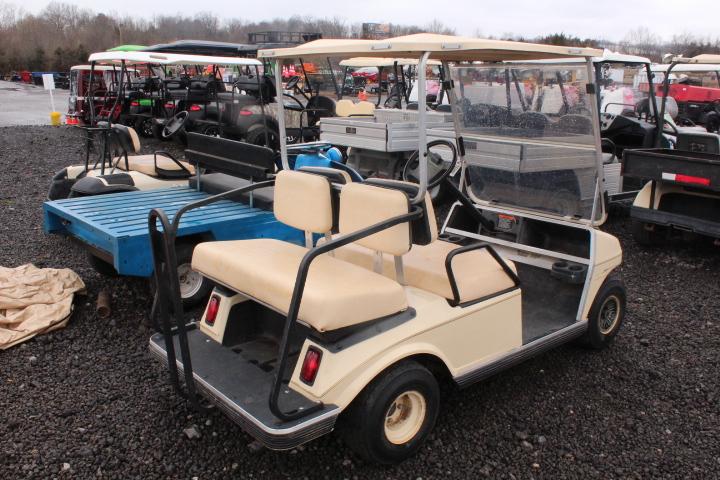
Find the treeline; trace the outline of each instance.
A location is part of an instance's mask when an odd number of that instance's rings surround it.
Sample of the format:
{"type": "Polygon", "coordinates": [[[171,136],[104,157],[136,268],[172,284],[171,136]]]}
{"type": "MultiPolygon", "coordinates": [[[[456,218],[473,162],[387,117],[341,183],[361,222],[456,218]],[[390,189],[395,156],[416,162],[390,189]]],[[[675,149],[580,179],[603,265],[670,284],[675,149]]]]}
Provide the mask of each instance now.
{"type": "MultiPolygon", "coordinates": [[[[64,71],[73,65],[86,62],[89,52],[101,51],[120,44],[137,44],[148,45],[186,38],[245,43],[248,39],[248,33],[263,31],[293,31],[318,32],[327,38],[360,37],[362,27],[361,23],[349,23],[341,18],[294,17],[255,22],[237,18],[225,19],[210,13],[201,13],[193,16],[173,15],[162,15],[147,19],[135,16],[108,15],[60,2],[52,2],[38,14],[28,14],[13,4],[0,0],[0,73],[20,69],[64,71]]],[[[662,42],[659,37],[646,29],[640,28],[629,32],[621,42],[612,42],[600,39],[583,39],[562,33],[536,38],[528,38],[507,34],[501,38],[565,45],[603,47],[648,57],[659,62],[663,54],[670,52],[690,56],[700,53],[720,52],[720,40],[702,39],[688,35],[676,36],[669,42],[662,42]]],[[[391,25],[392,35],[401,35],[420,32],[455,33],[452,28],[434,19],[430,24],[422,26],[391,25]]]]}

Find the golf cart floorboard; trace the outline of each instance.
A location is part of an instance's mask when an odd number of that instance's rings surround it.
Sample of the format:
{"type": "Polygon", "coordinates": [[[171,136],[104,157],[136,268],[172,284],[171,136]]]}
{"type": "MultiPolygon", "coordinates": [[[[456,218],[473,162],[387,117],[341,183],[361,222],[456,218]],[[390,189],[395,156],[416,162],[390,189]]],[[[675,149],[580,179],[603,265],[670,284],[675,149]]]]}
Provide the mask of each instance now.
{"type": "MultiPolygon", "coordinates": [[[[240,344],[231,348],[225,347],[211,339],[198,329],[187,331],[188,342],[196,386],[202,395],[217,406],[244,430],[267,447],[276,450],[290,449],[332,431],[340,409],[333,405],[326,405],[318,411],[289,422],[279,420],[269,410],[269,397],[275,374],[274,362],[270,350],[277,356],[277,347],[275,343],[260,339],[240,344]]],[[[311,407],[314,403],[295,391],[286,387],[281,392],[279,402],[281,410],[288,412],[311,407]]],[[[163,335],[158,333],[150,338],[150,352],[167,366],[167,351],[163,335]]],[[[179,345],[177,335],[174,339],[178,370],[183,373],[183,364],[179,356],[179,345]]]]}

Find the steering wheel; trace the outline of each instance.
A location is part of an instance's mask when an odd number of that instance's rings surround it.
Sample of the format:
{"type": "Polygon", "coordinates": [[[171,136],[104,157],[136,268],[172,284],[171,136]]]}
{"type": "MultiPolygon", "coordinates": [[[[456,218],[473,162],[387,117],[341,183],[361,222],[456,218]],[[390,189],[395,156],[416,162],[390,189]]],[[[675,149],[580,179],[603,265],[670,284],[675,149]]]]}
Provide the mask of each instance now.
{"type": "Polygon", "coordinates": [[[163,138],[168,139],[172,137],[182,130],[189,117],[188,111],[181,111],[174,115],[165,125],[163,129],[161,134],[163,138]]]}
{"type": "Polygon", "coordinates": [[[296,75],[289,78],[284,87],[288,90],[292,90],[296,88],[300,80],[299,76],[296,75]]]}
{"type": "MultiPolygon", "coordinates": [[[[430,189],[437,186],[454,171],[458,161],[457,150],[453,142],[445,140],[435,140],[427,143],[428,155],[428,183],[427,188],[430,189]],[[431,147],[442,146],[449,148],[452,154],[452,159],[448,165],[441,155],[430,151],[431,147]]],[[[419,151],[415,151],[404,165],[402,173],[402,180],[415,183],[419,183],[419,151]]]]}

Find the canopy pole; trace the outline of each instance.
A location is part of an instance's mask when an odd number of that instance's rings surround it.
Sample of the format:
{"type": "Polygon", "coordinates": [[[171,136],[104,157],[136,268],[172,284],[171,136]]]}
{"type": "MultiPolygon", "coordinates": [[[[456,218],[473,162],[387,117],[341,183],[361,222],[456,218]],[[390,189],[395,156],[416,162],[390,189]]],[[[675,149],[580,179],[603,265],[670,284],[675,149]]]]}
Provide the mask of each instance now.
{"type": "MultiPolygon", "coordinates": [[[[600,109],[596,98],[588,102],[593,120],[593,131],[594,143],[596,154],[596,173],[597,171],[594,200],[591,215],[591,221],[593,225],[599,225],[603,223],[607,217],[605,209],[604,194],[603,196],[604,174],[602,152],[602,141],[599,127],[600,109]],[[596,219],[598,206],[600,209],[600,218],[596,219]]],[[[592,86],[593,95],[598,96],[599,85],[596,82],[593,60],[591,57],[587,57],[586,62],[588,84],[592,86]]]]}
{"type": "Polygon", "coordinates": [[[425,52],[421,57],[418,64],[417,78],[418,90],[418,141],[419,163],[419,189],[417,195],[412,201],[413,204],[418,204],[423,202],[427,188],[428,179],[426,127],[427,108],[426,87],[426,66],[431,52],[425,52]]]}
{"type": "Polygon", "coordinates": [[[282,72],[282,59],[277,59],[275,63],[276,98],[278,113],[277,121],[278,123],[280,151],[283,169],[289,170],[290,168],[287,154],[286,137],[286,131],[284,114],[283,95],[282,72]]]}
{"type": "Polygon", "coordinates": [[[459,116],[459,106],[453,80],[450,71],[449,61],[442,61],[443,78],[443,82],[447,88],[443,87],[443,91],[447,94],[448,99],[451,109],[455,134],[455,141],[457,149],[458,159],[460,166],[460,183],[459,188],[462,193],[465,188],[466,162],[465,161],[464,148],[461,148],[461,124],[459,116]]]}

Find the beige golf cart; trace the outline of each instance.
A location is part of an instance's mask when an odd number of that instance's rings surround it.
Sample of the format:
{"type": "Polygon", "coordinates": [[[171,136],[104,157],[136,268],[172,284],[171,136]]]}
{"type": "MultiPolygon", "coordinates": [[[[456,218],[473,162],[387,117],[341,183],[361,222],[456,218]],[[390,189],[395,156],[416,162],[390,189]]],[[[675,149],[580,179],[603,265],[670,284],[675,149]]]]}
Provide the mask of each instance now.
{"type": "MultiPolygon", "coordinates": [[[[151,353],[168,365],[171,381],[197,408],[203,409],[199,394],[215,404],[246,431],[271,449],[288,449],[339,428],[355,451],[372,462],[397,463],[414,454],[433,429],[441,403],[438,381],[446,377],[465,387],[555,346],[580,338],[597,349],[608,344],[621,327],[625,308],[625,289],[616,272],[622,253],[617,239],[594,228],[603,218],[598,177],[602,164],[597,106],[593,92],[591,57],[601,54],[596,50],[426,34],[371,41],[313,42],[294,48],[261,51],[259,55],[279,63],[288,58],[383,56],[419,58],[418,151],[426,159],[425,65],[430,57],[442,61],[452,79],[450,93],[464,173],[460,194],[441,233],[427,192],[428,172],[426,161],[419,161],[419,184],[380,179],[353,182],[340,171],[318,168],[289,171],[285,144],[281,151],[285,168],[273,179],[225,195],[274,185],[274,213],[279,220],[306,232],[306,247],[265,239],[200,243],[193,252],[192,267],[217,284],[200,320],[185,324],[174,267],[173,228],[162,211],[151,211],[149,223],[160,289],[157,308],[162,331],[150,339],[151,353]],[[539,127],[523,120],[522,111],[493,110],[490,99],[505,67],[496,61],[579,57],[589,60],[582,65],[543,65],[536,68],[558,69],[588,109],[539,127]],[[577,170],[583,178],[595,174],[595,196],[588,199],[577,190],[565,202],[575,201],[572,213],[555,212],[556,192],[549,175],[534,177],[532,165],[539,162],[547,173],[554,161],[558,170],[577,170]],[[486,189],[493,174],[504,182],[509,197],[497,199],[486,189]]],[[[185,210],[211,208],[208,199],[185,210]]]]}
{"type": "Polygon", "coordinates": [[[630,213],[634,238],[639,244],[656,245],[674,237],[692,240],[708,238],[716,245],[720,245],[720,135],[709,131],[704,127],[677,127],[672,114],[677,114],[677,103],[685,104],[682,110],[687,114],[689,103],[684,96],[694,89],[708,96],[718,94],[718,89],[677,85],[671,85],[671,78],[675,77],[674,72],[718,72],[720,68],[720,55],[703,54],[692,58],[677,58],[662,69],[665,76],[662,86],[662,100],[659,117],[664,119],[662,131],[658,131],[655,148],[626,150],[623,156],[623,175],[627,178],[640,179],[646,182],[634,200],[630,213]],[[661,148],[668,143],[674,148],[661,148]],[[681,102],[676,102],[673,95],[677,96],[681,102]]]}

